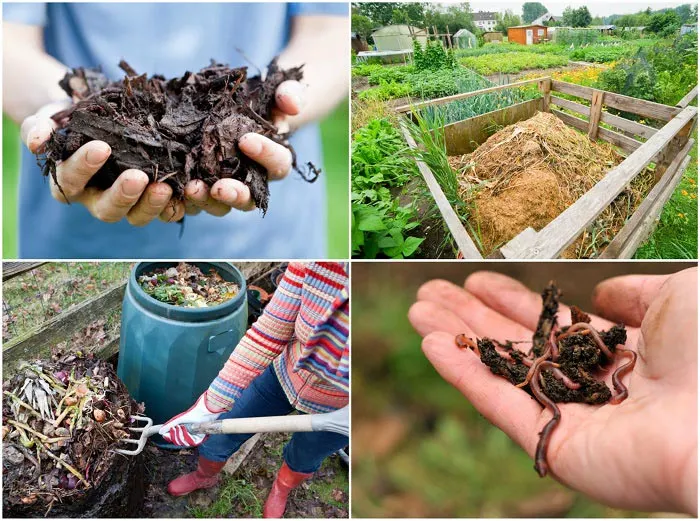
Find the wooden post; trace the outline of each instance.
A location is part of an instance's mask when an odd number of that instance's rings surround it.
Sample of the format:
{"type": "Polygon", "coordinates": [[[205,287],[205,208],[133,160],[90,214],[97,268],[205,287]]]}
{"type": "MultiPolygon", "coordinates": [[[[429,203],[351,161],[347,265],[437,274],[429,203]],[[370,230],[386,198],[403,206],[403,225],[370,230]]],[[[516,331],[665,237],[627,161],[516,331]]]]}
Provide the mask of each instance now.
{"type": "Polygon", "coordinates": [[[551,94],[551,78],[547,78],[539,81],[538,86],[543,98],[543,112],[550,112],[551,94]]]}
{"type": "Polygon", "coordinates": [[[697,123],[697,117],[688,122],[673,138],[664,149],[656,161],[655,174],[655,182],[658,182],[664,175],[678,153],[681,150],[686,146],[693,131],[697,123]]]}
{"type": "Polygon", "coordinates": [[[591,140],[596,140],[598,133],[598,126],[600,121],[604,96],[604,91],[595,90],[593,93],[589,119],[588,136],[591,140]]]}
{"type": "Polygon", "coordinates": [[[448,25],[446,25],[446,30],[447,34],[446,34],[448,42],[449,47],[447,48],[452,49],[452,43],[450,30],[448,25]]]}

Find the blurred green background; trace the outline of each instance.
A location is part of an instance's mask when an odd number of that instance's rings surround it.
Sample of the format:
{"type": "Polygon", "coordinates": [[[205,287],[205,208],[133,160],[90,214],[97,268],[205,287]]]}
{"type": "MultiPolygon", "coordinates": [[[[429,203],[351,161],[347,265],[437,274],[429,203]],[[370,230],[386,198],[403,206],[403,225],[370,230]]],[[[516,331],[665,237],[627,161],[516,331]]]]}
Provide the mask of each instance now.
{"type": "MultiPolygon", "coordinates": [[[[347,100],[339,105],[321,124],[323,147],[323,174],[326,178],[328,225],[328,257],[333,258],[349,258],[349,156],[348,152],[349,134],[349,109],[347,100]]],[[[19,161],[20,143],[17,125],[7,117],[3,115],[3,163],[2,167],[3,195],[3,259],[17,258],[19,161]]]]}
{"type": "Polygon", "coordinates": [[[402,262],[376,263],[354,262],[352,273],[353,322],[352,333],[352,516],[361,517],[644,517],[649,515],[608,508],[566,488],[550,478],[538,478],[532,460],[500,430],[485,420],[460,393],[440,378],[421,351],[421,338],[414,332],[407,319],[407,312],[420,285],[433,278],[446,279],[460,285],[471,272],[484,269],[506,273],[538,292],[552,279],[558,282],[567,303],[590,309],[590,294],[597,283],[612,276],[633,273],[672,273],[695,265],[687,263],[607,263],[603,262],[571,263],[514,263],[402,262]]]}

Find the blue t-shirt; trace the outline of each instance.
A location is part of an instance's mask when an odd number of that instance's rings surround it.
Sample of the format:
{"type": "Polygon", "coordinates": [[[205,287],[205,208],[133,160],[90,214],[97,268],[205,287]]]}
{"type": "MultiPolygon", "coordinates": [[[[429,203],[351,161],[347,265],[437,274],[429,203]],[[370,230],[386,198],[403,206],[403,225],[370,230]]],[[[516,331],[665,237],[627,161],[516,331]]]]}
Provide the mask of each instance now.
{"type": "MultiPolygon", "coordinates": [[[[162,74],[168,77],[179,76],[187,70],[198,70],[212,59],[235,66],[250,65],[238,50],[251,62],[263,67],[286,47],[292,17],[309,14],[348,15],[347,4],[319,3],[156,3],[152,4],[130,3],[8,4],[3,5],[4,21],[43,26],[47,52],[69,67],[101,67],[114,80],[124,76],[116,65],[123,58],[139,73],[162,74]]],[[[203,212],[196,216],[187,216],[181,238],[181,225],[156,221],[142,228],[132,227],[125,219],[112,225],[97,220],[80,204],[65,205],[54,200],[32,154],[23,146],[20,187],[20,258],[264,258],[293,259],[326,257],[326,200],[323,176],[310,185],[293,172],[285,180],[271,183],[270,207],[265,217],[257,210],[246,213],[233,210],[222,219],[203,212]]],[[[301,165],[311,161],[321,166],[320,128],[314,124],[299,129],[291,139],[301,165]]],[[[249,66],[250,74],[258,73],[249,66]]]]}

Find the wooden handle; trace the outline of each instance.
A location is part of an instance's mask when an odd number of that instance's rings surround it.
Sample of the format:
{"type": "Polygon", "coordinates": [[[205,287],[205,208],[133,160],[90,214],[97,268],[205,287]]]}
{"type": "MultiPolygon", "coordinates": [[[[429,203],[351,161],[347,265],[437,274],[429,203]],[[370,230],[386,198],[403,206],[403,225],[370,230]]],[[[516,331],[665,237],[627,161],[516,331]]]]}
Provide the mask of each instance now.
{"type": "Polygon", "coordinates": [[[219,420],[194,424],[187,424],[186,427],[189,432],[196,434],[227,434],[273,432],[309,432],[313,431],[312,420],[312,415],[289,415],[287,416],[277,416],[231,419],[219,420]]]}

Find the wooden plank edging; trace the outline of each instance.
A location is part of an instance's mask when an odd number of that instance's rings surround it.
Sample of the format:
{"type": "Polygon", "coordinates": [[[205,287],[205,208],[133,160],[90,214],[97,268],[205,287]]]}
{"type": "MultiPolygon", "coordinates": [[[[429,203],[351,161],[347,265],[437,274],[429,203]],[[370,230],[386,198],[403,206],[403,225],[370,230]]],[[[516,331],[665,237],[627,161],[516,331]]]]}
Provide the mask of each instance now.
{"type": "Polygon", "coordinates": [[[697,117],[697,107],[687,107],[676,117],[659,130],[653,137],[639,147],[636,151],[611,171],[591,189],[540,231],[537,236],[537,243],[521,252],[519,258],[536,259],[548,259],[557,258],[562,252],[612,201],[624,188],[688,123],[697,117]]]}
{"type": "Polygon", "coordinates": [[[46,262],[4,262],[2,264],[2,282],[9,280],[43,265],[46,262]]]}
{"type": "Polygon", "coordinates": [[[698,87],[697,85],[692,89],[677,103],[676,107],[683,108],[687,107],[698,95],[698,87]]]}
{"type": "MultiPolygon", "coordinates": [[[[598,258],[604,259],[617,258],[631,258],[638,247],[651,230],[646,230],[642,234],[639,228],[642,223],[648,220],[647,217],[652,214],[659,201],[661,208],[665,204],[682,177],[685,167],[690,160],[688,154],[695,140],[691,139],[677,155],[662,177],[656,184],[602,253],[598,258]],[[625,252],[632,252],[628,257],[620,257],[625,252]],[[668,197],[664,198],[670,185],[671,188],[668,197]]],[[[656,215],[648,224],[653,225],[656,215]]]]}
{"type": "MultiPolygon", "coordinates": [[[[446,224],[464,258],[471,259],[481,259],[483,258],[465,228],[459,217],[454,210],[448,200],[434,176],[426,164],[419,160],[415,160],[416,164],[425,181],[446,224]]],[[[400,125],[406,141],[411,149],[417,149],[417,145],[405,123],[402,121],[400,125]]]]}
{"type": "Polygon", "coordinates": [[[421,102],[397,107],[394,110],[399,113],[403,113],[421,109],[428,106],[436,106],[445,104],[464,99],[511,88],[537,83],[550,78],[548,77],[541,77],[533,79],[520,81],[508,84],[485,88],[475,91],[468,92],[421,102]]]}
{"type": "Polygon", "coordinates": [[[115,307],[120,305],[126,288],[126,281],[115,284],[95,297],[74,306],[18,337],[4,344],[2,353],[3,357],[3,372],[7,375],[20,361],[48,357],[52,346],[70,339],[73,334],[86,326],[96,317],[115,307]]]}

